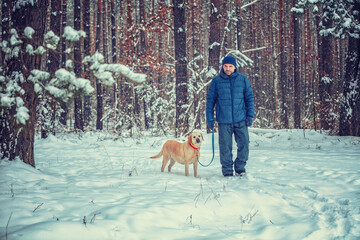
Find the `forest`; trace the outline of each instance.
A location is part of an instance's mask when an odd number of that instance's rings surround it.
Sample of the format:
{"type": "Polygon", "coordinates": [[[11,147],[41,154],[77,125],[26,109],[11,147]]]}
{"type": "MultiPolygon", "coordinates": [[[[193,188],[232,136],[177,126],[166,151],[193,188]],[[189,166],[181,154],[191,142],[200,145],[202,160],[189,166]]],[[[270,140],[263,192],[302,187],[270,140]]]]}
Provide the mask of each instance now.
{"type": "Polygon", "coordinates": [[[146,130],[155,135],[183,136],[195,129],[206,129],[205,109],[207,89],[213,77],[220,73],[222,57],[229,55],[236,57],[240,71],[249,78],[255,97],[255,115],[253,127],[279,129],[312,129],[342,136],[360,136],[360,99],[359,95],[360,61],[360,1],[356,0],[233,0],[229,1],[211,0],[73,0],[1,0],[0,109],[1,159],[19,159],[35,167],[34,154],[34,142],[37,135],[45,138],[50,134],[61,132],[107,131],[122,136],[138,137],[146,130]]]}

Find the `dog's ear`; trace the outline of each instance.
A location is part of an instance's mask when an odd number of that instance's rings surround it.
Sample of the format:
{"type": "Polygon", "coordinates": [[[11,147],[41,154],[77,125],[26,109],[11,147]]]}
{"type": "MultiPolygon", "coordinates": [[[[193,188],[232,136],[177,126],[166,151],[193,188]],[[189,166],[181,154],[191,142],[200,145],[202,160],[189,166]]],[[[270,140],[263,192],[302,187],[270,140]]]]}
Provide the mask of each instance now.
{"type": "Polygon", "coordinates": [[[191,135],[193,134],[189,134],[188,139],[189,142],[191,142],[191,135]]]}

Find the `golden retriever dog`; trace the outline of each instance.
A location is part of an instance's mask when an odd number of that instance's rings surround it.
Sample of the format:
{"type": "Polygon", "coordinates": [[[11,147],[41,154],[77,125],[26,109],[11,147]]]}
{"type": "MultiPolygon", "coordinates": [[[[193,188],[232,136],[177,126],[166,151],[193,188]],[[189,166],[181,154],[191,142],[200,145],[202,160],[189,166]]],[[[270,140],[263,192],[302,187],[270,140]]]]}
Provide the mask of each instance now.
{"type": "Polygon", "coordinates": [[[169,140],[165,142],[160,153],[154,156],[149,157],[153,159],[163,156],[161,171],[164,172],[165,168],[170,159],[170,163],[168,167],[168,172],[171,172],[171,168],[174,166],[175,162],[185,165],[185,176],[189,176],[189,164],[193,164],[194,173],[194,177],[197,177],[197,172],[198,160],[200,157],[200,147],[203,140],[203,135],[199,132],[192,132],[188,137],[187,141],[182,143],[175,140],[169,140]]]}

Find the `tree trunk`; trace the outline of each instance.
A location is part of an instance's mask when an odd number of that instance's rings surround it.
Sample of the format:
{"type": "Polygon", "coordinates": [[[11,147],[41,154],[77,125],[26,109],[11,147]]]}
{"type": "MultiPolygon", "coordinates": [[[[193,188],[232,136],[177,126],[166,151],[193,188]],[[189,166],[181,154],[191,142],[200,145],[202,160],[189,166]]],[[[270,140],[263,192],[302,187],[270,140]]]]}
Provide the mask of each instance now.
{"type": "MultiPolygon", "coordinates": [[[[8,66],[5,70],[7,76],[21,75],[23,77],[24,81],[18,83],[24,91],[22,98],[24,105],[29,111],[29,118],[26,122],[26,126],[17,124],[16,122],[16,118],[12,117],[15,112],[14,108],[10,109],[10,115],[7,115],[7,119],[2,118],[1,128],[5,127],[1,133],[7,132],[8,136],[1,138],[1,151],[8,151],[3,153],[2,157],[8,157],[10,161],[18,157],[24,162],[34,167],[35,167],[34,150],[35,125],[36,119],[37,95],[34,91],[34,86],[33,82],[27,80],[30,74],[30,71],[34,69],[40,69],[41,65],[41,56],[34,56],[25,54],[26,45],[30,43],[24,39],[22,45],[22,53],[21,57],[11,57],[4,66],[8,66]]],[[[33,4],[28,4],[25,6],[15,7],[16,2],[14,2],[10,9],[13,9],[13,26],[18,33],[22,33],[25,27],[30,26],[35,30],[34,39],[37,39],[39,45],[43,43],[47,9],[49,4],[47,0],[40,0],[33,4]]]]}
{"type": "MultiPolygon", "coordinates": [[[[117,29],[116,20],[116,13],[117,9],[114,0],[111,0],[110,5],[111,3],[111,8],[110,12],[111,16],[111,38],[112,58],[112,63],[117,63],[118,59],[117,58],[117,40],[116,27],[117,29]]],[[[112,106],[114,110],[115,116],[114,114],[114,119],[118,119],[118,110],[117,112],[118,106],[118,84],[119,80],[117,78],[113,87],[113,91],[112,102],[113,102],[112,106]]]]}
{"type": "MultiPolygon", "coordinates": [[[[82,101],[81,97],[77,95],[74,99],[74,111],[75,123],[74,127],[75,129],[84,130],[83,116],[82,101]]],[[[82,67],[81,63],[82,59],[81,54],[81,45],[80,41],[75,42],[74,53],[74,71],[76,75],[76,77],[81,78],[82,76],[82,67]]],[[[74,29],[79,31],[80,29],[81,31],[81,1],[79,0],[74,0],[74,29]]]]}
{"type": "Polygon", "coordinates": [[[219,69],[220,55],[220,40],[221,42],[220,36],[221,30],[222,32],[221,25],[221,14],[220,16],[221,1],[219,0],[211,0],[210,26],[209,47],[209,70],[213,69],[214,71],[213,76],[214,76],[218,73],[219,69]]]}
{"type": "MultiPolygon", "coordinates": [[[[322,129],[329,130],[334,124],[330,113],[332,108],[331,101],[332,101],[331,90],[331,84],[334,79],[333,78],[332,70],[333,66],[332,55],[331,38],[322,36],[319,42],[320,44],[319,48],[320,49],[320,58],[319,67],[320,69],[318,90],[319,94],[320,110],[320,120],[322,129]]],[[[330,20],[323,20],[324,27],[327,29],[332,25],[330,20]]]]}
{"type": "MultiPolygon", "coordinates": [[[[16,110],[14,106],[7,111],[3,111],[0,115],[0,139],[1,143],[0,147],[1,159],[7,158],[11,160],[15,159],[15,148],[14,143],[16,143],[16,137],[17,133],[16,129],[16,122],[9,117],[14,115],[16,110]]],[[[2,16],[1,35],[1,40],[9,41],[10,14],[11,8],[9,1],[2,1],[1,9],[2,13],[1,18],[2,16]]],[[[1,51],[1,61],[2,65],[7,66],[13,60],[11,59],[9,60],[5,59],[6,52],[1,51]]],[[[8,72],[10,73],[17,70],[18,66],[9,69],[5,67],[4,72],[8,72]]],[[[15,60],[17,66],[21,63],[15,60]]]]}
{"type": "MultiPolygon", "coordinates": [[[[103,100],[102,85],[98,79],[96,81],[97,101],[97,114],[96,129],[98,130],[102,130],[103,128],[103,124],[102,120],[103,114],[103,100]]],[[[97,22],[96,31],[96,38],[95,51],[100,52],[101,38],[100,39],[101,34],[101,30],[102,8],[102,2],[103,1],[99,0],[97,2],[98,9],[97,10],[97,19],[96,24],[97,22]]]]}
{"type": "MultiPolygon", "coordinates": [[[[36,109],[38,102],[37,94],[34,91],[34,84],[30,81],[26,81],[21,84],[25,92],[23,99],[25,107],[29,110],[29,118],[25,125],[19,130],[19,134],[16,140],[16,155],[23,161],[31,166],[35,167],[34,150],[35,131],[36,115],[36,109]]],[[[30,25],[35,31],[34,39],[38,39],[40,45],[42,44],[45,32],[46,18],[46,12],[49,2],[46,0],[39,0],[33,5],[29,4],[25,7],[21,7],[20,9],[15,8],[13,22],[16,28],[19,33],[23,32],[24,28],[30,25]]],[[[32,69],[41,69],[41,57],[36,56],[32,56],[25,54],[23,57],[22,69],[26,68],[27,70],[24,77],[27,79],[32,69]]],[[[23,48],[24,53],[27,44],[24,41],[23,48]]]]}
{"type": "MultiPolygon", "coordinates": [[[[138,54],[141,60],[145,60],[146,58],[146,53],[147,49],[146,42],[146,37],[145,28],[144,26],[146,22],[145,15],[146,17],[145,8],[145,0],[139,0],[139,5],[140,35],[140,41],[139,54],[138,54]]],[[[141,107],[137,90],[135,90],[135,108],[134,110],[135,114],[140,114],[141,110],[141,107]]],[[[148,127],[148,120],[149,122],[145,101],[143,100],[144,102],[143,107],[144,121],[144,125],[147,130],[148,127]]],[[[142,67],[138,70],[141,70],[145,75],[148,71],[145,66],[141,66],[142,67]]]]}
{"type": "Polygon", "coordinates": [[[242,0],[236,0],[236,16],[237,20],[236,24],[236,28],[237,46],[237,50],[239,50],[240,52],[242,41],[242,19],[241,12],[242,0]]]}
{"type": "MultiPolygon", "coordinates": [[[[202,82],[199,78],[202,70],[202,60],[199,58],[201,49],[201,35],[202,31],[201,30],[200,25],[203,21],[201,20],[202,14],[199,14],[198,11],[202,13],[201,9],[202,8],[198,9],[199,3],[200,2],[195,0],[191,7],[192,29],[192,56],[193,60],[192,63],[192,68],[195,73],[195,80],[193,84],[195,90],[199,88],[199,82],[202,82]]],[[[200,111],[202,111],[200,101],[201,95],[194,92],[194,102],[193,111],[195,119],[194,120],[194,126],[190,126],[196,129],[201,129],[201,116],[200,111]]]]}
{"type": "Polygon", "coordinates": [[[298,128],[297,129],[301,127],[301,92],[300,85],[301,87],[300,68],[299,58],[300,50],[300,36],[299,21],[299,17],[296,13],[292,13],[294,28],[293,32],[294,44],[294,57],[293,55],[294,63],[294,128],[298,128]]]}
{"type": "MultiPolygon", "coordinates": [[[[349,45],[348,52],[346,57],[345,76],[343,88],[343,96],[341,104],[340,114],[340,118],[339,135],[342,136],[352,135],[353,136],[360,136],[360,108],[359,110],[360,102],[360,54],[360,40],[356,38],[350,37],[348,47],[349,45]]],[[[360,3],[355,1],[354,6],[354,11],[360,11],[360,3]]],[[[358,21],[360,21],[360,17],[358,14],[356,17],[358,21]]]]}
{"type": "MultiPolygon", "coordinates": [[[[60,104],[61,110],[59,122],[65,126],[67,125],[67,117],[69,110],[66,102],[60,101],[60,104]]],[[[65,26],[67,25],[67,20],[66,22],[67,16],[67,0],[62,0],[62,7],[61,12],[62,10],[61,19],[61,35],[63,35],[65,26]]],[[[61,38],[61,52],[65,52],[66,48],[66,40],[63,38],[61,38]]],[[[61,55],[61,67],[64,68],[66,63],[66,55],[62,54],[64,55],[61,55]]]]}
{"type": "MultiPolygon", "coordinates": [[[[51,0],[51,4],[50,25],[50,30],[54,32],[54,34],[60,37],[61,35],[61,0],[51,0]]],[[[60,63],[60,55],[50,50],[47,63],[48,72],[52,74],[54,74],[57,69],[59,69],[60,63]]],[[[55,50],[59,51],[59,48],[55,50]]]]}
{"type": "MultiPolygon", "coordinates": [[[[84,38],[83,49],[84,47],[84,52],[85,56],[91,56],[90,43],[90,0],[83,0],[83,29],[86,34],[86,38],[84,38]]],[[[88,126],[91,120],[91,97],[89,96],[85,96],[84,99],[84,125],[88,126]]],[[[87,79],[91,80],[92,77],[90,73],[90,70],[85,65],[84,70],[84,78],[87,79]]]]}
{"type": "MultiPolygon", "coordinates": [[[[47,109],[47,112],[40,111],[43,116],[43,120],[41,124],[41,137],[46,138],[51,130],[52,128],[52,134],[55,134],[54,130],[56,110],[54,101],[46,101],[43,107],[47,109]]],[[[57,36],[61,36],[61,0],[52,0],[51,3],[50,26],[50,30],[57,36]]],[[[60,60],[61,56],[53,51],[48,52],[47,68],[49,73],[53,75],[55,74],[56,70],[58,70],[60,66],[60,60]]],[[[58,45],[56,51],[59,51],[59,47],[58,45]]]]}
{"type": "MultiPolygon", "coordinates": [[[[1,36],[1,40],[9,39],[8,38],[10,23],[10,12],[11,7],[9,4],[10,1],[2,1],[1,8],[1,33],[0,31],[1,36]]],[[[3,51],[1,51],[1,61],[2,63],[5,59],[4,60],[5,52],[3,51]]]]}
{"type": "MultiPolygon", "coordinates": [[[[146,56],[144,55],[147,49],[146,46],[146,40],[144,28],[141,28],[140,31],[140,57],[143,58],[146,56]]],[[[139,0],[139,10],[140,26],[146,22],[145,16],[145,0],[139,0]]]]}
{"type": "Polygon", "coordinates": [[[188,82],[187,69],[186,41],[185,10],[185,0],[173,0],[174,28],[175,50],[175,59],[176,81],[176,130],[175,132],[176,136],[180,136],[180,134],[188,131],[188,116],[184,116],[185,111],[187,110],[185,107],[188,101],[187,98],[187,86],[188,82]]]}
{"type": "Polygon", "coordinates": [[[289,128],[288,111],[287,101],[286,97],[287,93],[287,85],[286,66],[287,66],[285,53],[285,35],[286,35],[285,31],[284,0],[279,0],[280,5],[279,8],[279,35],[280,57],[280,78],[279,82],[280,86],[279,86],[281,98],[280,104],[280,108],[279,112],[280,114],[280,118],[281,128],[289,128]]]}

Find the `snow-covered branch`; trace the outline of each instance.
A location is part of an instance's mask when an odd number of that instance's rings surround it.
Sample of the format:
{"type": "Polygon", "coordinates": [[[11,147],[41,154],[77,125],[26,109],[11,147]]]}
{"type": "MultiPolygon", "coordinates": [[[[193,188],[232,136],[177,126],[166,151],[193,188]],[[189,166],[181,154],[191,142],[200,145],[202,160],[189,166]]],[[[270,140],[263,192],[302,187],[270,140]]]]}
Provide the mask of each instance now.
{"type": "Polygon", "coordinates": [[[256,0],[254,1],[249,3],[242,6],[241,5],[241,9],[247,8],[248,7],[260,1],[261,0],[256,0]]]}
{"type": "Polygon", "coordinates": [[[252,60],[244,54],[238,50],[229,50],[227,54],[225,55],[230,55],[230,54],[234,56],[241,67],[248,66],[252,66],[253,62],[253,60],[252,60]]]}
{"type": "Polygon", "coordinates": [[[114,83],[115,81],[112,74],[114,73],[123,75],[124,76],[132,81],[139,83],[142,83],[146,81],[147,77],[147,75],[139,73],[136,73],[130,70],[130,68],[124,65],[120,64],[106,64],[103,55],[98,52],[96,52],[93,56],[89,57],[89,56],[84,58],[83,63],[89,63],[91,64],[90,69],[95,72],[94,73],[95,77],[99,79],[103,84],[110,85],[114,83]]]}
{"type": "Polygon", "coordinates": [[[333,37],[343,39],[347,35],[356,39],[360,38],[360,23],[357,16],[360,13],[354,9],[354,5],[353,1],[320,1],[322,2],[311,0],[299,0],[297,4],[290,11],[297,14],[303,14],[307,8],[312,9],[312,13],[319,14],[321,21],[319,25],[321,30],[319,32],[321,36],[328,37],[333,37]],[[320,5],[320,12],[318,5],[320,5]]]}
{"type": "MultiPolygon", "coordinates": [[[[50,31],[44,36],[44,45],[35,42],[32,38],[35,32],[31,27],[26,27],[23,33],[19,33],[14,29],[10,29],[9,34],[9,39],[3,39],[0,45],[0,50],[6,54],[5,59],[15,59],[20,58],[23,54],[32,55],[37,54],[41,55],[49,51],[59,54],[66,54],[68,58],[65,68],[58,69],[52,76],[50,73],[36,69],[29,69],[28,77],[20,71],[13,71],[9,75],[0,67],[0,107],[1,111],[5,111],[16,105],[15,118],[18,123],[25,124],[29,117],[28,110],[25,106],[21,98],[25,91],[22,87],[24,82],[29,81],[34,83],[34,90],[37,94],[41,92],[54,98],[65,102],[77,95],[89,95],[95,90],[88,79],[80,78],[76,76],[72,69],[72,61],[70,56],[71,50],[67,50],[64,52],[57,52],[56,48],[61,38],[50,31]],[[25,49],[21,48],[24,43],[25,49]]],[[[131,80],[139,83],[146,81],[146,75],[132,72],[128,66],[120,64],[106,64],[102,55],[98,53],[94,55],[85,57],[83,63],[92,63],[90,70],[92,70],[97,78],[103,83],[109,85],[114,84],[113,74],[121,74],[131,80]]],[[[72,43],[77,41],[86,36],[85,31],[75,31],[72,27],[67,26],[62,37],[72,43]]]]}
{"type": "Polygon", "coordinates": [[[267,48],[264,46],[262,47],[251,49],[243,50],[242,53],[245,53],[257,51],[262,50],[267,48]]]}

